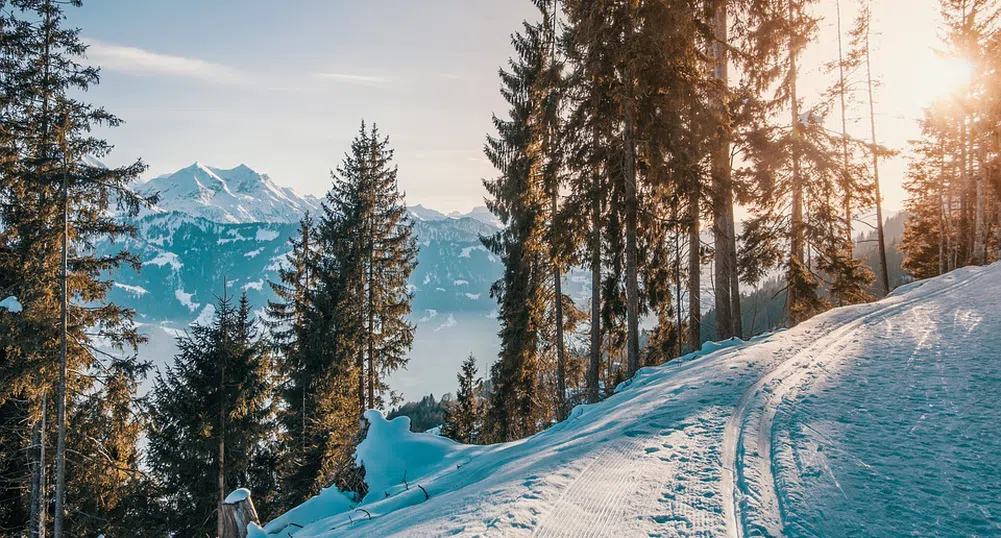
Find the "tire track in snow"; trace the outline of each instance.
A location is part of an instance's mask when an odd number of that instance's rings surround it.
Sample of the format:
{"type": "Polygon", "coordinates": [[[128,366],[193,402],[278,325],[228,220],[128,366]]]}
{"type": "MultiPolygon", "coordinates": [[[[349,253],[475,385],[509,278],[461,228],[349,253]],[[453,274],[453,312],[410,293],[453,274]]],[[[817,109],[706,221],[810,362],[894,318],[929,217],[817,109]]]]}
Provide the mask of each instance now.
{"type": "Polygon", "coordinates": [[[868,322],[879,317],[886,317],[919,303],[925,302],[971,284],[986,273],[981,270],[940,289],[866,313],[845,321],[803,349],[778,364],[742,394],[726,425],[723,438],[722,455],[722,484],[724,509],[727,525],[727,534],[732,537],[744,537],[746,526],[753,526],[755,535],[782,536],[783,525],[780,501],[777,495],[772,471],[771,450],[772,425],[778,403],[810,371],[804,366],[818,364],[837,350],[831,349],[847,340],[868,322]],[[746,506],[748,500],[756,501],[755,511],[760,520],[752,522],[746,506]],[[749,466],[745,459],[760,458],[756,465],[749,466]]]}
{"type": "Polygon", "coordinates": [[[603,448],[599,453],[581,472],[559,498],[533,533],[537,538],[562,538],[614,536],[615,521],[624,511],[621,499],[630,491],[636,470],[633,459],[645,453],[639,442],[625,436],[624,440],[609,441],[610,445],[603,448]]]}

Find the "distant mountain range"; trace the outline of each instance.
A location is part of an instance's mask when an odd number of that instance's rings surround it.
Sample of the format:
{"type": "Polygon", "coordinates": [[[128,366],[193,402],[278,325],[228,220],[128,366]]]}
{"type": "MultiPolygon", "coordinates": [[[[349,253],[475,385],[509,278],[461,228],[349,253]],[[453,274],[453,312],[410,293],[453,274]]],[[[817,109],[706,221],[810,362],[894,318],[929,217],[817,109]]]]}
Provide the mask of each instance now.
{"type": "MultiPolygon", "coordinates": [[[[289,252],[289,240],[297,231],[297,222],[306,211],[320,212],[320,199],[277,185],[271,178],[244,165],[227,170],[198,163],[138,185],[135,190],[142,194],[160,193],[159,204],[136,219],[137,237],[124,240],[124,247],[141,257],[143,271],[122,270],[115,274],[111,300],[136,308],[142,321],[168,322],[181,328],[196,319],[208,319],[216,296],[223,294],[224,282],[230,294],[246,292],[252,303],[262,308],[273,295],[266,282],[279,278],[277,272],[289,252]]],[[[500,275],[500,261],[483,247],[479,238],[498,231],[490,213],[480,207],[467,214],[446,214],[418,205],[409,208],[420,248],[417,268],[410,281],[415,293],[415,315],[427,316],[427,312],[490,311],[495,305],[489,297],[489,287],[500,275]]]]}

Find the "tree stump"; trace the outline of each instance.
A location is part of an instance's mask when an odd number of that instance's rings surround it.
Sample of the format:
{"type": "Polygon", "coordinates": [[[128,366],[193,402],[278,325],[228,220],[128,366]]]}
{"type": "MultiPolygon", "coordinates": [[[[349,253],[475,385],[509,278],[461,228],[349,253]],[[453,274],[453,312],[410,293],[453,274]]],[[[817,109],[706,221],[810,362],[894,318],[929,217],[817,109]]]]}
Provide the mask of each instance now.
{"type": "Polygon", "coordinates": [[[219,538],[247,538],[248,532],[247,528],[249,523],[259,523],[259,518],[250,496],[250,490],[242,488],[231,492],[223,502],[220,508],[223,514],[223,535],[219,538]]]}

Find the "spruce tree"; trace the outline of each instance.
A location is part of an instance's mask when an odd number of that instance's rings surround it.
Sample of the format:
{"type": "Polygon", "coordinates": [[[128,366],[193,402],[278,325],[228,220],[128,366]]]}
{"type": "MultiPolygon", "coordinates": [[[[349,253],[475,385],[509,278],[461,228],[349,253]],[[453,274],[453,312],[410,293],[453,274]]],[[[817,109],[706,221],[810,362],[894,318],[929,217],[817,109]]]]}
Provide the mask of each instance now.
{"type": "MultiPolygon", "coordinates": [[[[5,317],[0,334],[2,388],[0,405],[12,398],[23,404],[6,407],[26,424],[37,425],[42,421],[43,393],[49,401],[47,422],[56,431],[55,473],[47,476],[56,489],[54,527],[57,537],[68,527],[63,504],[79,501],[66,498],[65,492],[100,486],[96,484],[66,483],[69,475],[77,482],[94,476],[68,468],[89,463],[68,460],[67,449],[78,452],[69,436],[67,420],[74,416],[75,395],[91,393],[93,380],[113,376],[113,367],[93,350],[95,332],[128,357],[142,341],[132,322],[134,312],[105,301],[111,285],[106,275],[124,265],[138,268],[138,259],[126,252],[98,255],[94,247],[98,242],[114,242],[135,232],[112,211],[116,202],[124,214],[135,214],[143,202],[127,187],[146,167],[140,162],[119,169],[94,166],[90,157],[101,158],[110,153],[111,145],[93,134],[95,127],[116,127],[121,121],[103,109],[80,100],[83,91],[99,83],[98,70],[79,63],[86,50],[77,30],[65,26],[65,9],[68,4],[46,0],[22,0],[0,11],[0,90],[0,222],[0,274],[7,276],[4,293],[17,296],[25,308],[24,315],[5,317]]],[[[18,499],[17,513],[37,510],[47,492],[38,488],[36,497],[18,499]]],[[[40,457],[42,450],[27,450],[28,435],[2,448],[40,457]]],[[[1,486],[29,492],[26,472],[1,486]]],[[[28,523],[17,516],[2,523],[5,528],[23,528],[28,523]]],[[[127,368],[125,372],[140,372],[140,368],[127,368]]]]}
{"type": "Polygon", "coordinates": [[[334,259],[345,284],[344,307],[346,311],[339,315],[343,330],[355,348],[358,380],[358,399],[362,408],[383,408],[387,403],[384,397],[389,390],[384,378],[394,371],[406,366],[414,335],[414,325],[408,320],[413,294],[408,285],[409,276],[416,266],[417,247],[412,223],[409,218],[402,193],[398,190],[396,166],[392,164],[393,152],[374,124],[370,130],[363,124],[342,164],[333,175],[334,183],[324,202],[324,212],[318,231],[322,243],[321,256],[334,259]]]}
{"type": "Polygon", "coordinates": [[[458,387],[455,398],[446,409],[445,418],[441,431],[442,435],[462,443],[471,444],[477,443],[482,425],[482,407],[480,400],[483,387],[482,380],[477,375],[477,369],[476,358],[471,354],[462,364],[460,371],[457,375],[458,387]]]}
{"type": "MultiPolygon", "coordinates": [[[[149,466],[162,486],[168,527],[170,534],[191,536],[218,532],[220,503],[230,490],[242,487],[264,493],[274,484],[260,471],[271,465],[269,445],[275,428],[269,355],[257,335],[245,295],[236,307],[229,296],[224,296],[217,301],[212,324],[192,326],[190,334],[178,340],[179,351],[172,365],[158,375],[153,387],[149,412],[151,423],[148,434],[149,466]]],[[[267,518],[271,508],[265,503],[258,503],[262,517],[267,518]]]]}
{"type": "MultiPolygon", "coordinates": [[[[498,135],[488,137],[485,149],[486,156],[500,173],[496,179],[483,181],[491,198],[486,201],[488,207],[505,226],[494,235],[483,240],[484,245],[501,259],[504,265],[503,277],[491,287],[491,295],[498,300],[501,348],[498,361],[491,367],[490,378],[493,389],[486,417],[486,436],[493,441],[507,441],[535,433],[541,428],[539,416],[546,411],[539,405],[537,395],[540,373],[539,333],[545,320],[546,306],[544,291],[547,269],[546,265],[545,186],[541,180],[546,156],[539,150],[548,130],[540,117],[545,93],[540,87],[549,52],[546,39],[547,28],[542,24],[525,22],[521,32],[514,34],[511,41],[518,56],[510,61],[508,70],[501,69],[502,95],[510,105],[507,120],[494,115],[493,122],[498,135]]],[[[545,2],[537,1],[536,6],[545,11],[545,2]]]]}

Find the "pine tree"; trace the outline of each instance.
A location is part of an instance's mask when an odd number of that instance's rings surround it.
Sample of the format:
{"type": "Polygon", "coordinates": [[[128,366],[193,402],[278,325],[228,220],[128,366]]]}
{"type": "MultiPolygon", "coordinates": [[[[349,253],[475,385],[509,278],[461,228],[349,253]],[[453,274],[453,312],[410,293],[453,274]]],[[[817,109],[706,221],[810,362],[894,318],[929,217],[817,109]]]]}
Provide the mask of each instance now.
{"type": "Polygon", "coordinates": [[[457,375],[458,387],[455,398],[447,408],[441,434],[459,442],[469,444],[478,443],[481,426],[482,416],[482,407],[480,403],[480,399],[483,388],[482,379],[477,377],[477,369],[476,358],[471,354],[462,364],[460,371],[457,375]]]}
{"type": "Polygon", "coordinates": [[[342,317],[343,330],[353,338],[357,360],[358,398],[362,408],[382,408],[386,404],[384,396],[388,389],[384,379],[392,372],[406,365],[408,353],[413,343],[414,325],[407,320],[413,296],[407,282],[416,265],[417,248],[413,228],[397,183],[397,168],[392,164],[393,154],[387,138],[382,138],[375,124],[369,131],[363,122],[361,128],[334,179],[334,184],[326,199],[318,233],[324,246],[321,255],[335,258],[347,286],[344,291],[346,311],[342,317]]]}
{"type": "MultiPolygon", "coordinates": [[[[307,212],[299,225],[299,235],[290,239],[291,253],[278,272],[280,281],[268,283],[277,298],[268,302],[264,323],[269,332],[269,343],[275,354],[276,370],[280,375],[279,395],[283,404],[278,408],[277,416],[281,429],[280,441],[281,461],[279,466],[281,505],[286,510],[301,503],[323,486],[330,477],[318,477],[318,466],[307,470],[305,462],[312,459],[310,453],[316,451],[319,442],[316,427],[333,426],[328,417],[319,416],[317,401],[325,396],[316,393],[317,379],[322,379],[323,366],[317,360],[321,355],[308,345],[315,340],[311,333],[316,331],[314,304],[320,281],[317,275],[319,248],[315,222],[307,212]]],[[[352,414],[358,414],[352,406],[352,414]]]]}
{"type": "Polygon", "coordinates": [[[74,536],[93,536],[102,535],[112,538],[134,536],[155,536],[158,530],[141,511],[150,497],[147,487],[149,483],[142,468],[139,440],[147,424],[138,404],[139,379],[146,373],[128,371],[136,365],[119,362],[110,367],[97,392],[86,395],[74,409],[70,422],[74,425],[67,443],[75,449],[68,459],[74,464],[68,467],[67,485],[68,512],[76,516],[68,521],[67,533],[74,536]]]}
{"type": "MultiPolygon", "coordinates": [[[[43,393],[50,399],[48,423],[56,428],[55,474],[50,481],[56,485],[54,532],[59,537],[68,526],[64,515],[65,491],[99,486],[66,482],[68,474],[81,481],[92,475],[75,472],[68,467],[87,463],[67,461],[67,448],[76,451],[67,435],[67,417],[73,417],[74,395],[90,393],[93,379],[110,376],[113,368],[94,351],[92,339],[95,331],[126,355],[143,342],[131,321],[135,313],[105,301],[110,285],[105,276],[124,264],[138,268],[138,260],[125,251],[99,257],[93,248],[97,242],[115,241],[135,230],[108,211],[117,202],[125,214],[135,214],[142,202],[128,187],[146,167],[140,162],[121,168],[94,167],[89,157],[102,158],[110,152],[111,145],[91,133],[98,126],[114,127],[121,122],[105,110],[80,100],[81,91],[98,84],[98,70],[77,63],[86,50],[76,29],[65,28],[65,4],[48,0],[17,1],[16,9],[0,9],[0,64],[3,68],[0,77],[0,203],[0,274],[7,276],[4,293],[17,296],[25,307],[24,315],[5,317],[0,342],[5,360],[0,369],[3,380],[0,403],[12,398],[28,404],[11,406],[8,411],[22,413],[21,420],[31,425],[40,424],[43,393]]],[[[29,492],[28,473],[1,486],[29,492]]],[[[25,451],[30,435],[4,446],[3,450],[25,451]]],[[[40,505],[42,498],[19,499],[17,511],[40,505]]],[[[3,522],[4,528],[22,528],[28,523],[16,517],[3,522]]],[[[40,449],[28,453],[41,455],[40,449]]]]}
{"type": "MultiPolygon", "coordinates": [[[[269,381],[270,359],[256,332],[246,296],[241,297],[239,306],[233,306],[231,298],[224,296],[217,302],[212,323],[207,326],[194,325],[189,335],[178,340],[179,351],[172,366],[156,377],[151,396],[149,442],[149,466],[162,486],[169,533],[185,536],[212,534],[219,524],[212,522],[223,498],[233,489],[245,487],[265,493],[272,484],[270,479],[261,481],[261,469],[271,464],[269,445],[274,431],[273,388],[269,381]]],[[[258,503],[263,518],[271,509],[266,503],[258,503]]]]}
{"type": "MultiPolygon", "coordinates": [[[[773,95],[745,103],[745,123],[747,131],[743,134],[748,164],[739,172],[746,182],[745,200],[752,203],[753,216],[746,224],[743,235],[742,269],[746,281],[753,284],[764,275],[764,268],[780,262],[786,269],[787,323],[794,325],[830,306],[831,302],[820,293],[820,285],[826,282],[833,296],[843,302],[857,302],[864,299],[865,289],[873,279],[861,260],[852,259],[852,247],[842,208],[844,177],[843,159],[845,139],[830,134],[823,125],[828,109],[824,102],[804,110],[797,92],[798,62],[805,47],[814,38],[817,22],[804,11],[811,2],[806,0],[788,0],[778,10],[761,12],[759,27],[772,29],[761,35],[748,34],[747,40],[767,52],[758,55],[763,63],[749,72],[747,86],[751,93],[762,93],[782,76],[773,95]],[[768,119],[771,112],[784,110],[790,113],[790,124],[780,131],[771,126],[768,119]]],[[[859,200],[871,200],[869,189],[856,187],[853,197],[859,200]]]]}
{"type": "Polygon", "coordinates": [[[914,150],[925,162],[912,162],[906,186],[911,195],[907,205],[913,214],[906,226],[901,248],[905,256],[903,265],[911,275],[920,278],[938,274],[973,263],[985,263],[997,258],[998,238],[990,229],[1001,230],[1001,195],[996,173],[1000,119],[998,113],[998,38],[996,30],[1000,12],[993,0],[942,0],[940,4],[944,23],[945,53],[950,58],[968,60],[974,71],[968,85],[930,105],[926,110],[922,126],[922,139],[913,144],[914,150]]]}
{"type": "MultiPolygon", "coordinates": [[[[545,186],[541,180],[546,157],[539,149],[549,130],[540,117],[546,93],[540,88],[548,54],[545,24],[524,22],[522,31],[511,37],[517,56],[509,62],[509,70],[501,70],[502,94],[510,105],[509,119],[492,118],[498,136],[488,138],[484,152],[501,175],[483,183],[491,197],[486,204],[505,226],[493,236],[483,239],[484,245],[501,259],[504,265],[504,276],[491,287],[491,296],[498,299],[501,348],[498,361],[491,367],[490,377],[492,388],[486,419],[486,437],[493,441],[506,441],[532,434],[541,428],[540,416],[547,411],[539,405],[536,393],[539,387],[540,369],[539,335],[546,316],[545,283],[546,269],[545,186]]],[[[535,3],[544,13],[547,8],[543,1],[535,3]]]]}

